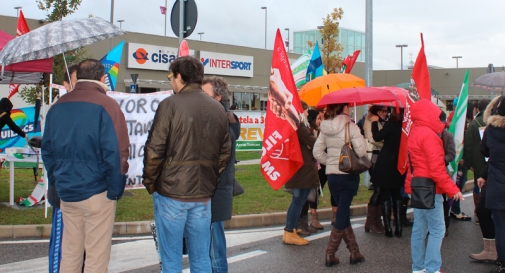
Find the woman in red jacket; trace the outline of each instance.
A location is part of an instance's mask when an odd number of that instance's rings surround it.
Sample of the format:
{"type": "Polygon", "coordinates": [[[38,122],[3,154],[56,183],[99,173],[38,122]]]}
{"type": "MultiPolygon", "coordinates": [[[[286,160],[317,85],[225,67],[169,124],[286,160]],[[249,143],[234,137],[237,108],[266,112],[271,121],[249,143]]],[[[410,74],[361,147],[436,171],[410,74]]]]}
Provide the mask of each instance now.
{"type": "MultiPolygon", "coordinates": [[[[413,104],[410,108],[410,112],[412,123],[408,141],[408,150],[411,162],[413,172],[413,176],[431,178],[436,183],[435,209],[414,209],[414,224],[411,237],[412,267],[413,272],[424,272],[428,273],[439,272],[442,262],[441,254],[440,250],[445,231],[442,194],[446,194],[456,200],[462,199],[462,194],[459,189],[452,180],[447,173],[444,161],[444,151],[441,137],[440,136],[445,125],[440,121],[439,117],[441,113],[440,109],[430,101],[423,99],[413,104]],[[426,243],[426,234],[429,234],[427,244],[426,243]]],[[[410,194],[411,192],[410,182],[413,177],[409,170],[406,182],[405,191],[410,194]]]]}

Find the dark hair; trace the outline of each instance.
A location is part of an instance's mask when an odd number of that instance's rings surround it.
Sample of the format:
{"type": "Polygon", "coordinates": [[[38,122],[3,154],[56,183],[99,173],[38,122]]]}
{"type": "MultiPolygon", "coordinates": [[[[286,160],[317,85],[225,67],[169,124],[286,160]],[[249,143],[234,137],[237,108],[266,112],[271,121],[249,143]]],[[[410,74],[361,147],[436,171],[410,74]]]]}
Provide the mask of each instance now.
{"type": "Polygon", "coordinates": [[[440,121],[441,121],[445,123],[447,121],[447,117],[445,112],[443,111],[442,110],[439,116],[440,121]]]}
{"type": "Polygon", "coordinates": [[[405,109],[401,108],[399,109],[399,113],[396,112],[396,110],[391,111],[391,113],[389,117],[389,120],[396,121],[401,121],[403,119],[404,115],[404,110],[405,109]]]}
{"type": "Polygon", "coordinates": [[[372,105],[369,111],[374,115],[378,115],[378,112],[384,108],[385,107],[387,106],[372,105]]]}
{"type": "Polygon", "coordinates": [[[467,104],[467,108],[466,117],[468,119],[473,119],[474,116],[473,115],[474,104],[472,102],[468,102],[467,104]]]}
{"type": "Polygon", "coordinates": [[[233,104],[230,106],[230,110],[237,110],[238,108],[237,104],[233,104]]]}
{"type": "Polygon", "coordinates": [[[93,59],[87,59],[85,60],[80,62],[78,65],[76,76],[77,79],[83,79],[100,81],[101,78],[105,73],[104,67],[100,61],[93,59]]]}
{"type": "Polygon", "coordinates": [[[175,78],[178,75],[180,75],[185,84],[190,84],[195,83],[201,85],[203,81],[204,75],[204,68],[200,60],[190,56],[185,56],[175,59],[171,64],[169,70],[175,78]]]}
{"type": "Polygon", "coordinates": [[[221,102],[229,102],[229,98],[230,96],[228,86],[228,84],[223,78],[215,76],[210,76],[212,77],[208,77],[203,80],[202,85],[204,85],[208,83],[212,85],[213,89],[213,93],[214,97],[219,95],[220,97],[221,95],[221,102]]]}
{"type": "Polygon", "coordinates": [[[309,107],[307,103],[303,101],[301,101],[301,105],[303,110],[307,110],[309,107]]]}
{"type": "MultiPolygon", "coordinates": [[[[74,64],[69,66],[68,67],[68,71],[70,74],[71,75],[78,70],[78,64],[74,64]]],[[[68,74],[66,69],[65,68],[64,78],[64,82],[70,83],[70,78],[69,74],[68,74]]]]}
{"type": "Polygon", "coordinates": [[[478,103],[478,110],[482,112],[482,111],[486,111],[485,110],[489,104],[490,102],[489,100],[485,99],[484,100],[480,100],[478,103]]]}
{"type": "Polygon", "coordinates": [[[344,108],[349,104],[346,103],[341,103],[337,104],[331,104],[327,106],[326,111],[324,115],[324,117],[326,120],[335,118],[336,116],[341,114],[342,113],[344,108]]]}
{"type": "Polygon", "coordinates": [[[308,109],[308,115],[307,120],[310,125],[314,128],[315,128],[315,122],[319,113],[318,111],[310,109],[309,111],[308,109]]]}

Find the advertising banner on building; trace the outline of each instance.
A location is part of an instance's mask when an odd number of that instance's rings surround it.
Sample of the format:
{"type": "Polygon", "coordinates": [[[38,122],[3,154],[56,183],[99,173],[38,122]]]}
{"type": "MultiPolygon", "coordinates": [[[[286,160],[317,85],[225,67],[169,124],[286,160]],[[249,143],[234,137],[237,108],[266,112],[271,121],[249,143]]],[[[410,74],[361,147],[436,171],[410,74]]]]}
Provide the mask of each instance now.
{"type": "Polygon", "coordinates": [[[254,60],[253,56],[247,56],[219,53],[203,51],[200,51],[200,59],[204,67],[204,73],[210,75],[221,75],[232,76],[249,77],[253,77],[254,73],[253,72],[253,60],[254,60]]]}
{"type": "MultiPolygon", "coordinates": [[[[35,131],[34,121],[34,117],[35,111],[34,107],[26,107],[24,108],[14,109],[10,111],[12,119],[17,126],[31,137],[36,136],[40,136],[40,120],[38,123],[37,128],[35,131]]],[[[0,140],[0,146],[1,152],[5,152],[5,148],[16,147],[24,147],[27,145],[26,140],[14,132],[6,125],[1,131],[0,140]]]]}
{"type": "Polygon", "coordinates": [[[236,148],[237,151],[262,151],[262,144],[265,119],[266,112],[262,111],[234,111],[235,114],[239,119],[241,127],[240,136],[237,141],[236,148]]]}
{"type": "Polygon", "coordinates": [[[143,187],[142,182],[143,161],[144,145],[147,139],[148,133],[151,127],[154,116],[158,106],[161,101],[172,94],[172,91],[162,91],[164,92],[159,92],[143,94],[135,94],[119,92],[108,92],[109,96],[117,101],[125,116],[130,142],[128,164],[129,162],[129,169],[127,174],[126,189],[130,188],[143,187]]]}
{"type": "MultiPolygon", "coordinates": [[[[159,70],[168,71],[169,65],[171,62],[177,58],[178,48],[166,47],[162,46],[142,44],[132,43],[128,43],[127,66],[129,68],[143,69],[154,70],[159,70]]],[[[190,55],[193,56],[194,55],[194,51],[190,49],[190,55]]]]}

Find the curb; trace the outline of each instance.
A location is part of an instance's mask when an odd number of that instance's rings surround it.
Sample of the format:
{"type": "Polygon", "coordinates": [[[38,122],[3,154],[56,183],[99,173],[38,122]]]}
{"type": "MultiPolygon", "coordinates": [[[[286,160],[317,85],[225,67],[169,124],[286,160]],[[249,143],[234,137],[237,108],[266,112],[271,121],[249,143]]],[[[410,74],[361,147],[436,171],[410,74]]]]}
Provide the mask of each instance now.
{"type": "MultiPolygon", "coordinates": [[[[278,212],[274,213],[240,215],[234,216],[224,224],[225,229],[235,229],[284,225],[286,222],[286,216],[287,212],[278,212]]],[[[45,224],[43,225],[0,225],[0,238],[14,238],[29,237],[50,238],[52,224],[45,224]]],[[[133,222],[114,222],[113,235],[128,235],[151,234],[150,224],[154,221],[137,221],[133,222]]],[[[367,211],[367,204],[351,206],[351,216],[365,216],[367,211]]],[[[318,209],[318,216],[320,220],[331,220],[332,215],[331,208],[318,209]]],[[[473,181],[467,181],[463,190],[465,192],[472,191],[474,186],[473,181]]]]}

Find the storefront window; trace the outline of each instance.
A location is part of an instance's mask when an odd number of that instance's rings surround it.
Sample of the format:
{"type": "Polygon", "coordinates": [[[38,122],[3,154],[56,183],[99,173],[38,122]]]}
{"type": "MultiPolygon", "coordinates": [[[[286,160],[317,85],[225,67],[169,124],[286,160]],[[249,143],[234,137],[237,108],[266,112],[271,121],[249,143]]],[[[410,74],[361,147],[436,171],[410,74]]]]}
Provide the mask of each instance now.
{"type": "Polygon", "coordinates": [[[246,111],[250,110],[253,111],[257,111],[262,110],[263,112],[266,108],[267,94],[254,93],[244,92],[232,92],[232,104],[237,105],[237,110],[242,110],[246,111]]]}

